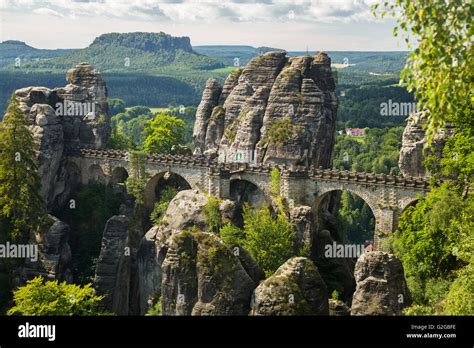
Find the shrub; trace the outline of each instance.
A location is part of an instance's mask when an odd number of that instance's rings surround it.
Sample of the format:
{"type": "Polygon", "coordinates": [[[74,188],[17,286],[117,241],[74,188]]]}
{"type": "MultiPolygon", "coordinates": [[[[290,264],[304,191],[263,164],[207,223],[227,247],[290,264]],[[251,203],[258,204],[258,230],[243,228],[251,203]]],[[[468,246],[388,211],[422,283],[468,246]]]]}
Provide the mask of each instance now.
{"type": "Polygon", "coordinates": [[[209,196],[208,201],[204,207],[204,211],[207,223],[211,232],[218,233],[222,225],[222,219],[219,207],[220,202],[218,198],[211,196],[209,196]]]}
{"type": "Polygon", "coordinates": [[[152,213],[150,215],[150,219],[154,225],[159,225],[171,201],[176,195],[178,191],[176,188],[171,187],[167,187],[161,191],[159,201],[155,203],[152,213]]]}
{"type": "Polygon", "coordinates": [[[13,298],[15,305],[7,313],[8,315],[47,316],[95,315],[106,314],[99,310],[99,304],[103,297],[94,295],[94,290],[91,283],[82,287],[74,284],[66,284],[66,282],[59,283],[58,281],[48,281],[44,282],[41,276],[27,282],[27,285],[21,287],[13,293],[13,298]]]}

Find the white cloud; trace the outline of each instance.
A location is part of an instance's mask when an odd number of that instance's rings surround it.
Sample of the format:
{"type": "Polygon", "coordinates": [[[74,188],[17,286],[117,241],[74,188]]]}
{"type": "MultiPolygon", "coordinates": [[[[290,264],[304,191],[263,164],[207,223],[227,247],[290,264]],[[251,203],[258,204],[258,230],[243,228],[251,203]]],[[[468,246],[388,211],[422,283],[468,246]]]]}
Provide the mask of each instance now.
{"type": "Polygon", "coordinates": [[[166,18],[170,20],[182,22],[191,21],[203,21],[207,22],[222,19],[231,21],[248,22],[260,21],[264,22],[315,21],[324,23],[357,21],[374,19],[370,11],[370,6],[377,0],[252,0],[164,0],[158,1],[152,0],[0,0],[0,7],[13,10],[29,11],[39,14],[46,14],[48,9],[51,16],[53,12],[70,17],[91,16],[102,16],[114,18],[166,18]]]}
{"type": "Polygon", "coordinates": [[[33,10],[33,13],[41,15],[51,16],[60,17],[60,18],[64,17],[62,14],[52,9],[48,8],[38,8],[33,10]]]}

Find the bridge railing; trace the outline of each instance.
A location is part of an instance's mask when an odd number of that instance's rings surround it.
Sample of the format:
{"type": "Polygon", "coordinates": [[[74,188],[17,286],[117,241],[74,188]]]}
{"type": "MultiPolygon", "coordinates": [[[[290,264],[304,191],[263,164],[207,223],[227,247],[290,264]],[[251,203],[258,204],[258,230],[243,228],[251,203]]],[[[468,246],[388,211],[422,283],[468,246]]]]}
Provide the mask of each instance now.
{"type": "MultiPolygon", "coordinates": [[[[393,186],[410,188],[429,191],[429,180],[425,178],[406,177],[393,175],[358,172],[344,171],[333,169],[326,169],[322,167],[288,165],[279,165],[267,163],[257,164],[230,162],[223,163],[219,162],[215,159],[210,159],[204,156],[169,155],[159,154],[147,154],[147,160],[151,163],[155,163],[171,165],[182,165],[194,167],[207,167],[213,172],[218,173],[222,171],[233,173],[242,172],[266,174],[270,173],[274,167],[278,167],[283,175],[303,177],[309,178],[315,180],[324,180],[355,183],[362,183],[393,186]]],[[[127,151],[113,150],[101,150],[86,148],[70,148],[65,151],[67,156],[121,160],[128,160],[129,153],[127,151]]]]}

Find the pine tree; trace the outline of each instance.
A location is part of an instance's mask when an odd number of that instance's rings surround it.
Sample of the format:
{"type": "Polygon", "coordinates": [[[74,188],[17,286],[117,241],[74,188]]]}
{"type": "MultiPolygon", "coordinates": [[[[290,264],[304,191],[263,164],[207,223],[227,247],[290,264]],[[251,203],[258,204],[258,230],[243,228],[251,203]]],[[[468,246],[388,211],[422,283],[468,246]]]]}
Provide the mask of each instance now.
{"type": "Polygon", "coordinates": [[[12,240],[24,240],[28,238],[28,231],[37,224],[42,213],[43,207],[43,202],[39,192],[41,183],[36,163],[35,146],[33,135],[28,127],[29,123],[22,111],[16,98],[12,95],[4,120],[0,124],[0,226],[12,240]]]}

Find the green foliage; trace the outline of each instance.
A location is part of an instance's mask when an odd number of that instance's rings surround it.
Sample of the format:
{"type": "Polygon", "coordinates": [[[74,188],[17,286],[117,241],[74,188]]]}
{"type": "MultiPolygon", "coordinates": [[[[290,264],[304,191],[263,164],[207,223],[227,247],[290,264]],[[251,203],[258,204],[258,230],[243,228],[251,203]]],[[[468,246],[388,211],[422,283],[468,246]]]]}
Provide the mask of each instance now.
{"type": "Polygon", "coordinates": [[[160,197],[159,201],[155,203],[153,211],[150,215],[150,219],[154,225],[159,225],[162,220],[171,200],[175,197],[178,191],[175,187],[165,187],[160,193],[160,197]]]}
{"type": "Polygon", "coordinates": [[[121,196],[111,188],[100,183],[94,182],[82,188],[72,197],[75,202],[75,209],[66,209],[63,218],[71,227],[69,242],[73,258],[73,267],[75,280],[77,283],[84,284],[93,280],[95,272],[95,260],[99,257],[103,232],[106,222],[110,217],[119,213],[119,209],[121,202],[121,196]]]}
{"type": "Polygon", "coordinates": [[[147,311],[146,316],[161,316],[162,314],[162,307],[161,300],[159,300],[147,311]]]}
{"type": "Polygon", "coordinates": [[[444,305],[445,314],[454,315],[465,315],[472,316],[474,313],[474,268],[472,263],[458,271],[456,278],[451,285],[448,293],[445,299],[445,307],[444,305]]]}
{"type": "Polygon", "coordinates": [[[288,142],[292,136],[296,134],[298,130],[298,126],[295,125],[292,120],[285,118],[284,119],[276,120],[270,127],[268,134],[268,141],[275,144],[282,145],[288,142]]]}
{"type": "Polygon", "coordinates": [[[113,127],[112,130],[111,134],[109,138],[108,148],[110,149],[121,150],[131,150],[135,148],[135,146],[132,139],[123,133],[124,132],[117,127],[113,127]]]}
{"type": "Polygon", "coordinates": [[[464,296],[472,290],[472,283],[466,280],[473,276],[474,234],[474,198],[470,195],[464,198],[459,193],[451,182],[447,181],[441,187],[432,189],[425,199],[421,199],[416,206],[409,207],[402,215],[399,224],[399,230],[391,237],[392,247],[394,251],[402,260],[408,285],[413,296],[416,305],[433,305],[435,314],[453,314],[462,312],[473,307],[474,298],[464,296]],[[457,311],[456,307],[459,301],[466,301],[462,310],[457,311]],[[463,300],[458,297],[463,296],[463,300]]]}
{"type": "Polygon", "coordinates": [[[432,307],[428,306],[418,305],[413,305],[409,307],[408,307],[403,310],[403,314],[407,316],[429,316],[433,315],[433,311],[432,307]]]}
{"type": "Polygon", "coordinates": [[[204,207],[205,219],[209,226],[211,232],[218,233],[222,225],[222,218],[219,207],[220,201],[217,197],[209,196],[208,201],[204,207]]]}
{"type": "Polygon", "coordinates": [[[385,128],[381,129],[377,128],[369,129],[365,129],[365,137],[358,138],[346,135],[337,135],[334,151],[334,156],[333,167],[337,169],[390,174],[399,174],[398,162],[402,139],[403,127],[396,127],[394,128],[385,128]]]}
{"type": "Polygon", "coordinates": [[[136,204],[140,205],[144,205],[144,198],[145,188],[148,178],[148,174],[146,171],[146,161],[147,157],[146,153],[139,151],[133,151],[129,153],[130,155],[130,162],[131,176],[127,178],[125,184],[127,191],[130,195],[134,196],[136,204]]]}
{"type": "Polygon", "coordinates": [[[244,221],[245,239],[243,242],[243,246],[257,262],[267,276],[271,275],[281,265],[294,254],[294,244],[296,232],[292,223],[287,220],[283,213],[279,213],[273,219],[269,206],[259,210],[253,210],[248,205],[244,205],[243,211],[244,221]]]}
{"type": "Polygon", "coordinates": [[[220,237],[226,244],[231,245],[241,245],[245,239],[245,231],[235,226],[230,223],[227,223],[221,228],[219,233],[220,237]]]}
{"type": "MultiPolygon", "coordinates": [[[[471,88],[474,68],[473,59],[472,38],[474,34],[472,23],[472,19],[474,12],[474,3],[456,0],[438,1],[424,1],[396,0],[389,4],[384,2],[385,10],[398,17],[398,26],[394,28],[394,35],[404,32],[405,42],[413,49],[402,73],[402,81],[406,82],[409,91],[414,91],[415,95],[421,106],[428,111],[427,130],[429,138],[440,131],[440,128],[450,121],[459,126],[472,125],[472,113],[471,108],[474,101],[471,88]]],[[[375,4],[374,11],[379,6],[375,4]]]]}
{"type": "Polygon", "coordinates": [[[109,112],[110,115],[116,115],[116,114],[125,112],[126,103],[122,99],[116,98],[108,98],[109,112]]]}
{"type": "Polygon", "coordinates": [[[278,197],[280,194],[281,179],[281,175],[279,169],[276,167],[274,167],[271,172],[270,183],[270,192],[274,197],[278,197]]]}
{"type": "Polygon", "coordinates": [[[88,284],[83,287],[72,284],[66,284],[66,282],[58,283],[58,281],[48,281],[44,282],[42,277],[37,277],[15,291],[13,296],[15,304],[8,312],[8,315],[41,316],[48,316],[97,315],[105,314],[100,311],[99,306],[103,297],[95,296],[92,284],[88,284]]]}
{"type": "Polygon", "coordinates": [[[342,229],[342,233],[349,242],[362,244],[367,240],[374,240],[375,220],[372,210],[363,199],[349,191],[343,191],[341,196],[340,207],[338,211],[338,219],[342,229]]]}
{"type": "Polygon", "coordinates": [[[331,299],[336,300],[338,300],[340,295],[338,291],[336,290],[334,290],[331,295],[331,299]]]}
{"type": "Polygon", "coordinates": [[[39,192],[41,183],[36,163],[35,144],[32,134],[28,127],[29,123],[19,106],[17,100],[12,95],[7,112],[8,116],[0,124],[0,225],[6,225],[7,236],[13,240],[27,240],[29,230],[37,224],[43,212],[43,202],[39,192]]]}
{"type": "Polygon", "coordinates": [[[182,144],[184,139],[184,129],[185,125],[184,121],[174,116],[170,116],[165,114],[158,114],[151,120],[146,123],[146,127],[144,131],[145,137],[144,148],[147,153],[170,153],[173,145],[182,144]]]}

